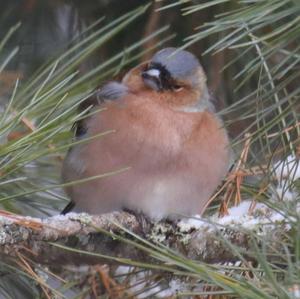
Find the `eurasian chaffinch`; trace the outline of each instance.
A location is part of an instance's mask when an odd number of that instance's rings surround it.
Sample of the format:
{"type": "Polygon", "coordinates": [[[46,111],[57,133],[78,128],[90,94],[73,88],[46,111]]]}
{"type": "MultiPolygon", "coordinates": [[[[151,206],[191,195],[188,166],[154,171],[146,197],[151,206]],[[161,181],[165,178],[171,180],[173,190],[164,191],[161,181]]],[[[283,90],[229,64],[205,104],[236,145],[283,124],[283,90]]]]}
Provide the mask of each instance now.
{"type": "Polygon", "coordinates": [[[128,170],[113,176],[92,180],[67,187],[66,191],[72,200],[64,212],[75,206],[75,210],[98,214],[125,209],[141,212],[153,219],[176,218],[180,215],[202,214],[210,197],[228,170],[231,153],[227,134],[220,119],[216,116],[207,87],[205,74],[197,58],[190,52],[173,48],[165,48],[154,55],[150,61],[141,64],[129,71],[121,82],[110,82],[97,91],[97,103],[92,109],[105,108],[101,111],[93,113],[77,125],[76,138],[87,138],[111,129],[116,132],[71,147],[65,159],[62,173],[65,182],[80,180],[129,166],[128,170]]]}

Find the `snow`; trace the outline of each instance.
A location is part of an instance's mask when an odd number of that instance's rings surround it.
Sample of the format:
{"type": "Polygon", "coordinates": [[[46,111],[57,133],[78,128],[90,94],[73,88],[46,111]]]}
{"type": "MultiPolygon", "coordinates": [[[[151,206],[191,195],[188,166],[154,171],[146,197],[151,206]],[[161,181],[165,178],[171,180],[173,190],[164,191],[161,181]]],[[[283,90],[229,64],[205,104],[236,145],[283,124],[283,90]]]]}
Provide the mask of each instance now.
{"type": "MultiPolygon", "coordinates": [[[[229,215],[219,219],[217,216],[212,217],[211,221],[224,226],[239,225],[246,229],[255,229],[257,226],[271,228],[279,222],[285,223],[284,213],[277,212],[263,203],[256,203],[254,211],[250,215],[249,210],[252,200],[243,200],[240,205],[229,209],[229,215]]],[[[274,168],[274,172],[278,183],[270,187],[272,194],[269,200],[271,203],[279,200],[290,201],[288,202],[296,201],[299,196],[298,192],[292,187],[294,181],[300,178],[300,171],[299,160],[290,154],[284,161],[275,162],[274,168]]],[[[290,226],[286,225],[287,229],[290,226]]]]}
{"type": "Polygon", "coordinates": [[[285,187],[277,186],[275,191],[277,195],[277,196],[280,200],[282,199],[284,200],[291,201],[295,199],[298,193],[293,190],[288,189],[290,188],[285,187]]]}
{"type": "Polygon", "coordinates": [[[278,161],[274,166],[275,175],[278,183],[274,189],[275,197],[277,196],[277,199],[276,198],[273,199],[277,200],[295,201],[299,195],[297,191],[294,189],[293,184],[296,180],[300,178],[300,161],[292,155],[290,155],[283,161],[278,161]]]}
{"type": "Polygon", "coordinates": [[[127,278],[127,275],[130,275],[129,286],[128,291],[135,296],[140,299],[146,298],[155,294],[155,298],[164,298],[168,297],[173,296],[178,292],[182,290],[186,290],[186,284],[179,279],[174,278],[169,281],[168,285],[160,285],[146,278],[150,274],[151,276],[151,271],[144,271],[133,273],[131,273],[135,271],[135,268],[130,266],[119,266],[116,270],[115,274],[118,276],[124,275],[125,276],[118,279],[121,282],[127,278]]]}
{"type": "Polygon", "coordinates": [[[222,218],[220,219],[223,219],[229,217],[236,217],[247,214],[249,210],[251,203],[251,201],[245,201],[247,200],[243,201],[237,206],[235,206],[229,209],[229,215],[222,218]]]}
{"type": "Polygon", "coordinates": [[[161,291],[157,295],[158,298],[164,298],[173,296],[177,293],[182,290],[186,290],[185,285],[181,280],[173,278],[169,283],[169,287],[161,291]]]}
{"type": "Polygon", "coordinates": [[[283,215],[270,208],[266,205],[262,203],[256,203],[254,211],[250,215],[249,211],[252,201],[250,200],[244,200],[237,206],[232,207],[228,209],[228,215],[221,218],[218,217],[218,215],[214,215],[206,219],[201,218],[198,214],[188,219],[181,220],[178,224],[179,229],[181,233],[186,233],[194,229],[201,229],[214,230],[221,227],[235,227],[239,226],[243,228],[252,230],[261,227],[263,224],[265,227],[272,228],[277,222],[284,222],[285,219],[283,215]]]}
{"type": "Polygon", "coordinates": [[[184,232],[188,232],[193,229],[202,229],[204,226],[208,228],[210,227],[210,224],[205,219],[201,218],[201,216],[196,214],[196,215],[193,216],[189,218],[185,218],[180,221],[177,225],[180,231],[184,233],[184,232]]]}
{"type": "MultiPolygon", "coordinates": [[[[246,229],[254,229],[259,226],[264,225],[270,227],[274,226],[276,223],[285,221],[284,215],[275,211],[275,210],[262,203],[256,203],[254,211],[250,215],[249,211],[252,201],[251,199],[241,201],[240,205],[232,207],[228,210],[229,214],[221,218],[215,215],[206,220],[201,218],[201,216],[196,215],[188,219],[184,219],[179,222],[178,225],[181,232],[188,232],[192,229],[204,229],[206,226],[208,229],[215,228],[219,225],[224,226],[240,226],[246,229]]],[[[277,162],[274,166],[275,174],[278,184],[273,186],[272,192],[273,194],[270,199],[272,201],[284,200],[289,201],[294,201],[299,195],[294,189],[290,187],[295,180],[300,178],[300,162],[293,156],[291,155],[286,158],[286,160],[277,162]]]]}
{"type": "Polygon", "coordinates": [[[117,276],[120,275],[125,275],[123,276],[118,279],[121,283],[122,282],[130,275],[129,283],[129,287],[127,290],[137,298],[141,299],[146,298],[154,294],[161,292],[162,286],[158,284],[154,281],[147,279],[147,275],[151,275],[151,271],[142,271],[134,273],[135,269],[134,267],[128,266],[120,266],[116,269],[115,273],[117,276]]]}
{"type": "Polygon", "coordinates": [[[300,178],[300,165],[299,160],[295,157],[296,156],[290,155],[283,161],[276,162],[274,166],[275,174],[278,180],[285,179],[287,178],[290,179],[292,178],[293,181],[300,178]]]}

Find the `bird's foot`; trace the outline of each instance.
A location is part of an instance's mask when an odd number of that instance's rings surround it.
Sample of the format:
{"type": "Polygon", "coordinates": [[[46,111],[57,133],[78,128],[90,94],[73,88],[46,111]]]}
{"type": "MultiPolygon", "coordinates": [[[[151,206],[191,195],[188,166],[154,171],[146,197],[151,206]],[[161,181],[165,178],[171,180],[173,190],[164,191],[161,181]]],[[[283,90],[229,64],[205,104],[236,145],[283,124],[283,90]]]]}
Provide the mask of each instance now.
{"type": "Polygon", "coordinates": [[[126,208],[124,208],[123,211],[133,215],[136,217],[137,222],[138,222],[142,232],[146,234],[146,233],[153,224],[153,223],[149,217],[142,212],[140,211],[133,210],[126,208]]]}

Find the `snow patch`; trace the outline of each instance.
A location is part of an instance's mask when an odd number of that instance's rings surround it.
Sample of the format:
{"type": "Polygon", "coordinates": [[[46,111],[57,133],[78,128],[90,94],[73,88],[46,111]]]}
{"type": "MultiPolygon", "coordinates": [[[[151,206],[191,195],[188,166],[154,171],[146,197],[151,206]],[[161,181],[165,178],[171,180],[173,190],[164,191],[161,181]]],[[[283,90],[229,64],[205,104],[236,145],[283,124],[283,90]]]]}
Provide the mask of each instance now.
{"type": "Polygon", "coordinates": [[[300,178],[300,162],[295,156],[291,155],[284,160],[285,161],[280,161],[276,163],[275,163],[274,167],[275,173],[276,176],[279,181],[283,179],[289,178],[290,179],[292,178],[293,181],[300,178]]]}
{"type": "Polygon", "coordinates": [[[182,231],[183,233],[191,231],[193,229],[202,229],[205,227],[210,228],[211,226],[205,219],[201,218],[201,216],[196,214],[196,215],[193,216],[189,218],[185,218],[179,221],[177,225],[181,233],[182,231]]]}

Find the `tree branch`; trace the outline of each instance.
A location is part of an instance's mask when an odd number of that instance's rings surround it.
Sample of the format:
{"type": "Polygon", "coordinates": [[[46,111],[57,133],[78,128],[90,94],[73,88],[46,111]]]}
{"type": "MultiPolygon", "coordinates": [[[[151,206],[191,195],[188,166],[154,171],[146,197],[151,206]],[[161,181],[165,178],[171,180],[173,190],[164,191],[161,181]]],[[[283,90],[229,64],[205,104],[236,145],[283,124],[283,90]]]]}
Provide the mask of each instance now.
{"type": "MultiPolygon", "coordinates": [[[[125,232],[124,228],[145,239],[152,242],[166,245],[180,254],[192,259],[209,263],[224,262],[229,261],[233,262],[238,260],[230,246],[225,245],[229,242],[247,251],[250,246],[252,232],[231,227],[219,228],[213,225],[203,223],[197,226],[180,222],[172,225],[168,222],[152,223],[143,216],[135,216],[126,212],[115,212],[96,216],[71,213],[64,216],[58,216],[42,219],[4,214],[0,217],[0,254],[11,257],[17,256],[19,252],[25,253],[32,259],[42,264],[73,264],[77,265],[84,264],[93,264],[102,262],[109,263],[114,263],[117,259],[108,260],[105,256],[112,256],[118,258],[128,258],[142,262],[153,260],[146,253],[134,246],[108,234],[110,233],[132,239],[134,238],[125,232]],[[81,250],[91,252],[93,256],[71,251],[81,250]],[[62,246],[70,247],[70,251],[61,247],[62,246]],[[94,256],[98,253],[103,256],[94,256]]],[[[273,245],[279,243],[285,230],[280,225],[270,229],[264,238],[269,237],[273,245]]]]}

